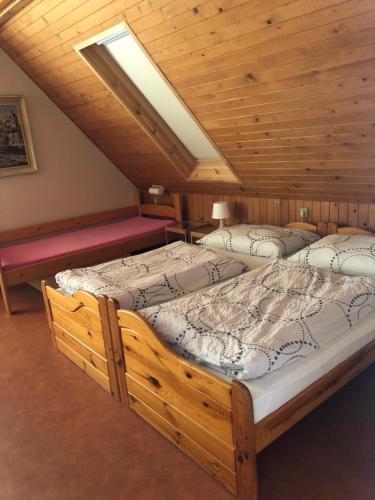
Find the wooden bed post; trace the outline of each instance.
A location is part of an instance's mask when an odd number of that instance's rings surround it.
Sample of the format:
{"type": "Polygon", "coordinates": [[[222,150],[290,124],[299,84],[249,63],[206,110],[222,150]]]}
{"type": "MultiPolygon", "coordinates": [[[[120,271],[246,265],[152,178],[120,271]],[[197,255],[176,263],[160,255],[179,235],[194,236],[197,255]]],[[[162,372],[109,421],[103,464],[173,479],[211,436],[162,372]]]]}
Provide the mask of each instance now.
{"type": "Polygon", "coordinates": [[[109,381],[111,393],[118,401],[121,401],[121,395],[119,387],[119,383],[117,374],[115,353],[113,340],[107,306],[108,298],[105,296],[101,296],[96,299],[98,299],[100,315],[102,323],[104,344],[107,361],[108,373],[109,377],[109,381]]]}
{"type": "Polygon", "coordinates": [[[172,197],[173,203],[174,206],[176,211],[175,216],[177,222],[180,223],[181,223],[183,219],[182,214],[182,210],[181,195],[178,193],[172,193],[172,197]]]}
{"type": "Polygon", "coordinates": [[[125,372],[125,365],[122,341],[118,323],[117,314],[119,307],[118,302],[114,299],[108,299],[106,303],[107,309],[107,313],[112,340],[114,364],[116,372],[116,376],[118,384],[118,401],[128,401],[125,372]]]}
{"type": "Polygon", "coordinates": [[[1,269],[1,261],[0,263],[0,285],[1,293],[6,314],[11,315],[12,313],[9,297],[7,288],[6,283],[5,276],[1,269]]]}
{"type": "Polygon", "coordinates": [[[135,201],[138,211],[138,216],[140,216],[142,215],[141,210],[141,199],[142,197],[141,192],[137,191],[135,193],[135,201]]]}
{"type": "Polygon", "coordinates": [[[236,463],[237,493],[238,498],[242,500],[257,500],[258,496],[257,476],[256,455],[256,444],[252,397],[246,386],[237,381],[233,381],[231,390],[232,412],[234,441],[236,453],[235,459],[236,463]]]}
{"type": "Polygon", "coordinates": [[[47,284],[45,280],[44,279],[41,283],[42,292],[48,323],[50,330],[52,341],[55,347],[57,348],[54,331],[53,328],[53,323],[52,314],[47,292],[47,284]]]}

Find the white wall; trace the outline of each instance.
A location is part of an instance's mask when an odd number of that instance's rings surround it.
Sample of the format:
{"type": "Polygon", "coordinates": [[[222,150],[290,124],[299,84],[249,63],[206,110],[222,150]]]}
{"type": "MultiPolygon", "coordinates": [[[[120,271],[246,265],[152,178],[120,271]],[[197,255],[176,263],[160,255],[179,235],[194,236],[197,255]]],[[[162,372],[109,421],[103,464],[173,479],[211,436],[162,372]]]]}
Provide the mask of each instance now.
{"type": "Polygon", "coordinates": [[[25,95],[38,169],[37,173],[4,177],[0,177],[0,230],[11,229],[120,207],[133,205],[135,188],[130,182],[70,120],[24,72],[0,49],[0,95],[25,95]]]}

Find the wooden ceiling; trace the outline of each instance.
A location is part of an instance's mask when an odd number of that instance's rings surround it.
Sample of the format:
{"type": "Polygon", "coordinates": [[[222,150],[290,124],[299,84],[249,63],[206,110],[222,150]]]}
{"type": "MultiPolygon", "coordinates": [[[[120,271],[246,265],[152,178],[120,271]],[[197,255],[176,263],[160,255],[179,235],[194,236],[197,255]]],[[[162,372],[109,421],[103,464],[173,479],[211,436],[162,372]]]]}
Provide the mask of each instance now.
{"type": "Polygon", "coordinates": [[[244,191],[254,196],[375,201],[375,0],[158,0],[33,0],[0,27],[0,45],[39,85],[57,104],[139,188],[146,188],[152,183],[164,183],[169,189],[197,192],[244,191]],[[166,158],[75,51],[74,46],[122,21],[127,22],[153,59],[214,141],[242,181],[239,186],[189,182],[166,158]]]}

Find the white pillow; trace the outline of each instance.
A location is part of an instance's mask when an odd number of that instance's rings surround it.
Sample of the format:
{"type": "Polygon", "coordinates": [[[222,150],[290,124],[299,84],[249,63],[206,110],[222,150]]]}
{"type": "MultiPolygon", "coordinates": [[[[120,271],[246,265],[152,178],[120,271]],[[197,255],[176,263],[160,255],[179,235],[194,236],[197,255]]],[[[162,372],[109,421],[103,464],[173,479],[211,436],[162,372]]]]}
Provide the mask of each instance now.
{"type": "Polygon", "coordinates": [[[375,277],[375,237],[363,235],[356,235],[334,234],[326,237],[288,258],[288,260],[308,264],[320,268],[330,269],[335,272],[348,275],[375,277]]]}
{"type": "Polygon", "coordinates": [[[308,231],[267,225],[253,225],[241,224],[234,226],[226,227],[214,231],[198,241],[197,243],[213,248],[225,249],[234,252],[272,258],[282,257],[298,250],[318,240],[319,236],[316,234],[308,231]]]}

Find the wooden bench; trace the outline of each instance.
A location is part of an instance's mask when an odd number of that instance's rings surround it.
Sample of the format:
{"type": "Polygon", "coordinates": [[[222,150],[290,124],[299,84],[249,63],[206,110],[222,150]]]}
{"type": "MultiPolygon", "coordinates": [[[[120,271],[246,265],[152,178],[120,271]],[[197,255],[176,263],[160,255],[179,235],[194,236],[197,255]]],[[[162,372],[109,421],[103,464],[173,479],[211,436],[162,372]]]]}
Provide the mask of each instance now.
{"type": "Polygon", "coordinates": [[[127,255],[137,250],[146,249],[165,242],[164,228],[175,221],[181,222],[181,206],[179,194],[171,194],[173,205],[165,205],[141,203],[141,196],[137,192],[137,205],[119,209],[8,231],[0,233],[0,287],[5,309],[9,315],[12,311],[8,291],[11,286],[42,278],[69,268],[87,266],[127,255]],[[165,218],[161,219],[144,217],[144,215],[165,218]]]}

